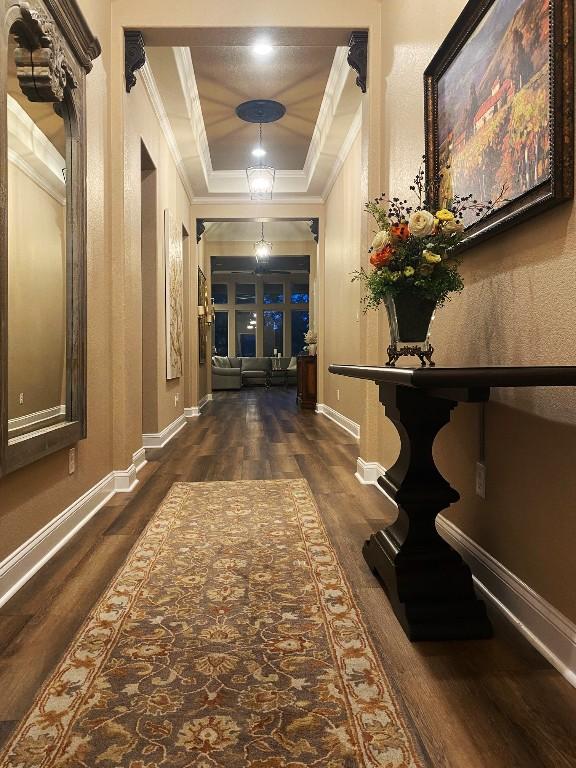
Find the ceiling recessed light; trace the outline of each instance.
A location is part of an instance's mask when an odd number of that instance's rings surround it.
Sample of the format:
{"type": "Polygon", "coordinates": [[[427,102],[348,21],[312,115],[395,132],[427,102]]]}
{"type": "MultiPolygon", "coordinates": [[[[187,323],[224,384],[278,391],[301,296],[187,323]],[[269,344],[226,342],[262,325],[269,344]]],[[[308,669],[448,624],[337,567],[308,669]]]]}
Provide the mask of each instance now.
{"type": "Polygon", "coordinates": [[[267,154],[265,149],[261,147],[257,147],[252,150],[252,155],[255,157],[263,157],[267,154]]]}
{"type": "Polygon", "coordinates": [[[273,49],[272,45],[266,41],[260,41],[252,46],[253,53],[258,56],[266,56],[272,53],[273,49]]]}

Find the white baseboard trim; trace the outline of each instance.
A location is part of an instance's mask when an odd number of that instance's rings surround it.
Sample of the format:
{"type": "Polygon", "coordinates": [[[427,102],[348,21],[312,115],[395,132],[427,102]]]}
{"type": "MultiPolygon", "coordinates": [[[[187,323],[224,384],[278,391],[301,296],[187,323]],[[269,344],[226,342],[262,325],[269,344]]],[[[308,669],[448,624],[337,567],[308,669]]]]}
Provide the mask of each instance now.
{"type": "Polygon", "coordinates": [[[144,449],[159,448],[165,447],[187,423],[185,415],[183,412],[175,421],[170,424],[159,433],[149,434],[144,434],[142,435],[144,449]]]}
{"type": "Polygon", "coordinates": [[[383,493],[384,493],[383,489],[378,485],[377,481],[380,476],[384,475],[386,471],[383,466],[375,462],[366,462],[361,458],[357,458],[357,470],[355,476],[361,484],[370,484],[374,485],[383,493]]]}
{"type": "Polygon", "coordinates": [[[360,425],[354,422],[350,419],[332,408],[324,404],[317,404],[316,409],[316,413],[320,414],[325,416],[335,423],[358,441],[360,437],[360,425]]]}
{"type": "Polygon", "coordinates": [[[147,462],[145,455],[145,448],[143,447],[133,454],[133,461],[129,468],[125,470],[119,470],[112,473],[114,476],[114,491],[120,493],[128,493],[132,491],[139,482],[137,476],[140,470],[144,467],[147,462]]]}
{"type": "MultiPolygon", "coordinates": [[[[472,571],[474,582],[484,597],[493,604],[562,675],[570,684],[576,687],[576,625],[464,533],[444,516],[440,514],[437,519],[438,531],[461,555],[472,571]]],[[[385,475],[387,469],[375,462],[367,462],[358,458],[356,477],[362,484],[374,484],[394,505],[394,502],[377,482],[378,477],[385,475]]]]}
{"type": "Polygon", "coordinates": [[[188,407],[184,409],[184,416],[188,421],[196,418],[200,416],[202,410],[209,402],[213,400],[213,394],[207,394],[202,398],[197,406],[188,407]]]}
{"type": "Polygon", "coordinates": [[[142,469],[147,462],[145,452],[146,448],[142,447],[133,455],[133,463],[136,468],[137,473],[142,469]]]}
{"type": "Polygon", "coordinates": [[[66,415],[66,404],[58,405],[51,408],[17,417],[8,420],[8,430],[9,432],[21,429],[25,427],[35,426],[45,421],[66,415]]]}
{"type": "Polygon", "coordinates": [[[437,519],[437,527],[442,536],[461,554],[471,568],[475,582],[481,593],[499,609],[543,656],[576,688],[576,625],[569,620],[553,606],[441,514],[437,519]]]}
{"type": "Polygon", "coordinates": [[[133,456],[133,463],[128,469],[111,472],[85,493],[0,563],[0,608],[46,563],[117,493],[125,493],[133,490],[138,483],[137,474],[146,462],[142,448],[133,456]]]}

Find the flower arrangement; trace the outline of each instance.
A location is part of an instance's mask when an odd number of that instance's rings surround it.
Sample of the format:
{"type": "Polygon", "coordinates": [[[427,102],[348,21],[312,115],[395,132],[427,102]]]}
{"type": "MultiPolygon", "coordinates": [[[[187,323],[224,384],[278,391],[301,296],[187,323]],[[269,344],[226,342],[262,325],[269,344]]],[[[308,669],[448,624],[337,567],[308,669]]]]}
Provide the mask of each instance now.
{"type": "Polygon", "coordinates": [[[316,331],[312,329],[310,329],[305,333],[304,338],[305,341],[307,345],[313,344],[317,344],[318,340],[318,336],[316,331]]]}
{"type": "Polygon", "coordinates": [[[474,213],[478,218],[491,210],[503,199],[485,204],[473,199],[472,195],[455,197],[439,210],[431,204],[436,195],[426,182],[423,164],[409,189],[414,195],[414,203],[395,197],[390,199],[384,194],[364,206],[378,226],[370,251],[370,261],[375,270],[367,271],[363,268],[353,273],[353,279],[363,283],[365,290],[363,301],[365,310],[375,308],[389,296],[407,293],[420,297],[441,306],[451,294],[463,290],[463,281],[458,269],[460,262],[456,247],[464,238],[464,217],[474,213]]]}

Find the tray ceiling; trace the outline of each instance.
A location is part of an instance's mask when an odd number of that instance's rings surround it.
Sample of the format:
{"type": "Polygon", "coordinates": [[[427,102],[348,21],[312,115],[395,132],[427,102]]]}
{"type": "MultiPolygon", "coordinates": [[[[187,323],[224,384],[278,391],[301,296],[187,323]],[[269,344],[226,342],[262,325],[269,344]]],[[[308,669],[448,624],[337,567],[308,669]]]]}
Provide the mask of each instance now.
{"type": "Polygon", "coordinates": [[[267,98],[283,102],[287,114],[276,123],[263,126],[263,145],[269,154],[263,160],[277,168],[273,200],[323,202],[360,127],[361,92],[355,84],[356,73],[346,64],[347,47],[337,43],[350,34],[346,30],[322,37],[317,30],[284,30],[269,37],[273,49],[265,56],[256,56],[252,46],[259,30],[225,30],[203,42],[200,33],[184,47],[147,46],[147,65],[141,71],[141,77],[166,136],[174,159],[190,197],[197,201],[240,201],[249,199],[245,169],[256,162],[251,153],[258,140],[258,125],[245,123],[236,116],[235,109],[241,103],[250,99],[267,98]]]}
{"type": "Polygon", "coordinates": [[[272,99],[281,102],[286,108],[286,115],[275,123],[263,126],[263,145],[267,152],[265,162],[285,170],[303,170],[336,50],[336,46],[276,46],[268,56],[256,56],[250,46],[201,46],[190,48],[213,170],[240,170],[253,163],[250,150],[257,145],[258,126],[245,123],[235,115],[235,108],[242,102],[253,99],[272,99]]]}

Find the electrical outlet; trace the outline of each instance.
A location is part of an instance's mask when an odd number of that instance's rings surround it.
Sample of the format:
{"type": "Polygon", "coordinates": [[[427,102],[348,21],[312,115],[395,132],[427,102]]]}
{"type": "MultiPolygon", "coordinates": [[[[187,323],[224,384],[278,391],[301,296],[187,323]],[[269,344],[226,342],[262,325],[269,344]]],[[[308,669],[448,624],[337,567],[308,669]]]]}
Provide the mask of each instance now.
{"type": "Polygon", "coordinates": [[[340,399],[340,391],[338,388],[336,391],[337,397],[338,402],[340,399]]]}
{"type": "Polygon", "coordinates": [[[476,494],[485,500],[486,488],[486,468],[485,464],[481,462],[477,462],[476,467],[476,494]]]}
{"type": "Polygon", "coordinates": [[[174,397],[174,401],[175,407],[177,407],[179,402],[180,394],[178,393],[176,393],[174,397]]]}
{"type": "Polygon", "coordinates": [[[22,405],[24,404],[24,393],[20,393],[19,396],[19,404],[22,405]]]}
{"type": "Polygon", "coordinates": [[[75,448],[71,448],[69,451],[69,473],[70,475],[74,474],[74,473],[76,469],[76,455],[75,448]]]}

